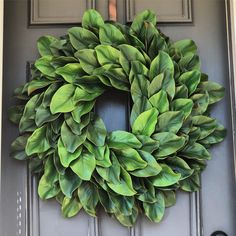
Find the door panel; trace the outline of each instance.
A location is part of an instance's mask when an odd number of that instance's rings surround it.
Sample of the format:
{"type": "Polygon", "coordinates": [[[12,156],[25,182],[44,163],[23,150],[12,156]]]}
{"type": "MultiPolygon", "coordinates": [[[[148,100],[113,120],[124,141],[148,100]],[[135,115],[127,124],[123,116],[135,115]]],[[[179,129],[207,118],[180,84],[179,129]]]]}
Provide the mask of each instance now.
{"type": "MultiPolygon", "coordinates": [[[[202,70],[208,74],[210,79],[223,84],[226,88],[226,98],[212,110],[212,115],[221,121],[228,130],[227,138],[222,144],[212,149],[213,160],[209,162],[207,170],[203,173],[202,189],[200,193],[193,194],[179,193],[177,197],[177,204],[166,211],[164,219],[160,224],[150,223],[145,217],[141,216],[133,229],[127,229],[108,216],[101,210],[95,219],[82,212],[73,219],[64,219],[60,214],[59,205],[54,201],[40,201],[37,196],[37,179],[31,176],[25,163],[13,160],[9,156],[9,144],[17,135],[17,129],[8,122],[7,109],[12,103],[11,96],[14,88],[26,82],[26,65],[28,61],[33,61],[37,58],[36,41],[41,35],[49,34],[59,36],[64,34],[69,26],[61,25],[50,25],[27,27],[28,17],[27,9],[28,5],[28,0],[6,0],[5,9],[5,28],[4,63],[3,112],[2,189],[2,196],[4,217],[3,236],[15,235],[38,236],[56,235],[61,236],[111,236],[141,236],[167,236],[171,235],[182,236],[201,236],[202,226],[204,230],[203,236],[207,236],[217,229],[225,231],[229,236],[233,236],[235,231],[234,221],[235,217],[233,209],[234,203],[234,175],[231,125],[230,124],[230,106],[227,53],[227,44],[225,24],[225,11],[224,0],[214,0],[174,1],[172,6],[171,1],[141,1],[137,0],[117,1],[118,8],[117,15],[119,21],[125,23],[131,20],[135,12],[150,7],[157,11],[161,10],[160,19],[165,22],[175,21],[175,24],[161,24],[160,29],[174,40],[186,38],[191,38],[195,40],[199,48],[199,52],[202,62],[202,70]],[[171,8],[176,4],[182,4],[182,10],[192,2],[193,15],[187,8],[188,17],[180,20],[181,12],[179,7],[171,8]],[[182,24],[193,19],[193,23],[182,24]]],[[[128,131],[129,109],[129,98],[128,94],[110,90],[98,99],[95,110],[104,121],[109,131],[119,129],[128,131]]],[[[107,20],[109,15],[108,10],[108,0],[91,1],[107,20]]],[[[81,14],[86,5],[82,5],[78,12],[78,17],[81,14]]],[[[44,4],[48,2],[41,0],[44,4]]]]}

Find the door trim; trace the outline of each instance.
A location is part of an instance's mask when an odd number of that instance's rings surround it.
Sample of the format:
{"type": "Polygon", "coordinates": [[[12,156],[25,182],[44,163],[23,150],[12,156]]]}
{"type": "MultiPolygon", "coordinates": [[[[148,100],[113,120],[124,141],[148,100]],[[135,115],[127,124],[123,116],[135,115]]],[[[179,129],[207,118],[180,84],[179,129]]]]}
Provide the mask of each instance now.
{"type": "MultiPolygon", "coordinates": [[[[0,134],[2,134],[2,97],[2,90],[3,72],[3,26],[4,26],[3,22],[4,18],[3,19],[4,11],[4,0],[0,0],[0,118],[0,134]]],[[[1,198],[1,193],[2,189],[1,184],[2,180],[1,179],[1,168],[2,170],[1,163],[1,158],[2,160],[1,152],[2,154],[1,149],[2,145],[1,144],[2,143],[1,141],[2,135],[0,135],[0,224],[0,228],[3,228],[1,227],[2,217],[2,213],[1,215],[2,210],[1,203],[2,203],[1,198]]]]}
{"type": "Polygon", "coordinates": [[[233,147],[234,169],[234,176],[235,188],[236,186],[236,4],[235,0],[225,0],[226,23],[227,31],[227,38],[228,60],[228,70],[230,93],[231,118],[232,132],[233,147]]]}

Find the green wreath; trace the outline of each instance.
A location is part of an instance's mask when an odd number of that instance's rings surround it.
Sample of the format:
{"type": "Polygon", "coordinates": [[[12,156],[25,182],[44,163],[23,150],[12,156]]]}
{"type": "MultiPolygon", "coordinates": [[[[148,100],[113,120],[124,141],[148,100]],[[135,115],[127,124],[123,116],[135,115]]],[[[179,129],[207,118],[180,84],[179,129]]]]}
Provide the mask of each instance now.
{"type": "Polygon", "coordinates": [[[177,188],[188,192],[197,191],[200,185],[199,176],[206,166],[206,161],[210,159],[209,147],[222,141],[225,135],[225,128],[209,115],[210,106],[224,97],[224,88],[215,82],[208,81],[207,75],[200,72],[200,62],[195,43],[189,39],[173,42],[156,28],[156,17],[154,13],[147,10],[136,16],[130,27],[116,22],[105,23],[99,13],[94,10],[89,10],[84,13],[81,27],[70,28],[67,35],[58,39],[51,36],[44,36],[39,39],[37,45],[41,56],[31,67],[32,80],[15,90],[15,97],[21,101],[10,109],[10,120],[19,125],[20,136],[12,143],[12,155],[18,160],[28,160],[31,170],[40,176],[38,192],[41,199],[56,198],[62,206],[62,214],[66,217],[73,217],[83,208],[89,215],[96,216],[96,209],[99,204],[112,216],[125,226],[133,226],[139,213],[143,212],[151,221],[158,222],[163,218],[165,208],[175,204],[175,196],[177,188]],[[110,87],[131,93],[133,104],[130,117],[131,132],[118,130],[108,133],[102,120],[93,111],[96,99],[110,87]]]}

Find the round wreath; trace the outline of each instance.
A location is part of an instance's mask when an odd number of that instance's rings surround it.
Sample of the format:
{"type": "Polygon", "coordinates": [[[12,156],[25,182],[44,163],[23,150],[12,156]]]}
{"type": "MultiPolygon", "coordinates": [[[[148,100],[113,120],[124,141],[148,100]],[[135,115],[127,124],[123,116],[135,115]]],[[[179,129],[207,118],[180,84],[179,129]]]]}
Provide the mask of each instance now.
{"type": "Polygon", "coordinates": [[[156,28],[156,17],[154,13],[147,10],[136,16],[130,27],[116,22],[105,23],[99,13],[94,10],[89,10],[84,13],[81,27],[73,27],[68,30],[69,34],[58,39],[51,36],[43,36],[36,42],[41,56],[31,67],[32,80],[15,90],[15,96],[22,102],[10,109],[10,120],[19,125],[20,136],[12,143],[12,155],[19,160],[28,160],[31,170],[39,175],[38,195],[43,199],[56,198],[62,206],[62,212],[65,217],[71,217],[77,214],[82,207],[90,216],[96,216],[96,205],[101,205],[107,212],[125,226],[133,226],[139,213],[143,212],[151,221],[158,222],[163,218],[165,208],[175,204],[175,194],[177,189],[190,192],[199,190],[199,176],[206,166],[206,161],[210,159],[210,154],[207,149],[213,145],[222,141],[225,135],[225,128],[209,115],[209,108],[224,96],[224,88],[215,82],[208,81],[207,75],[200,72],[200,62],[195,43],[189,39],[173,42],[156,28]],[[102,120],[93,111],[96,99],[110,87],[130,93],[133,103],[130,118],[131,131],[115,131],[108,133],[102,120]]]}

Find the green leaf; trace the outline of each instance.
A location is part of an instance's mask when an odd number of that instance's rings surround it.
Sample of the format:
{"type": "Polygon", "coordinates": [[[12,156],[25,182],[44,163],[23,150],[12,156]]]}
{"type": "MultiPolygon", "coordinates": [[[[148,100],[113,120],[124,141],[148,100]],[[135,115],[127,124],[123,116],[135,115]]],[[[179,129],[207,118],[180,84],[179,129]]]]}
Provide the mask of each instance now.
{"type": "Polygon", "coordinates": [[[96,166],[96,161],[94,155],[88,152],[82,152],[80,156],[75,161],[71,163],[70,167],[82,180],[86,180],[88,181],[90,180],[94,170],[96,166]]]}
{"type": "Polygon", "coordinates": [[[46,87],[52,83],[53,82],[45,78],[41,78],[37,80],[35,79],[30,81],[28,85],[28,95],[32,94],[35,91],[46,87]]]}
{"type": "Polygon", "coordinates": [[[106,135],[107,133],[105,125],[101,118],[94,114],[89,125],[88,126],[88,131],[87,136],[88,140],[89,140],[97,146],[103,146],[105,142],[106,135]]]}
{"type": "Polygon", "coordinates": [[[167,69],[170,73],[171,77],[173,77],[174,73],[174,65],[171,58],[170,57],[166,52],[160,51],[158,55],[151,63],[150,67],[150,71],[149,76],[152,81],[157,75],[158,75],[165,72],[167,69]]]}
{"type": "Polygon", "coordinates": [[[101,43],[102,44],[115,46],[118,45],[125,43],[126,43],[126,40],[124,36],[120,30],[115,26],[111,24],[107,23],[100,27],[99,32],[99,39],[101,43]]]}
{"type": "Polygon", "coordinates": [[[147,89],[150,83],[144,75],[134,75],[133,77],[133,81],[131,85],[130,92],[131,92],[132,100],[135,101],[138,99],[143,99],[144,96],[148,97],[147,96],[148,92],[147,89]]]}
{"type": "Polygon", "coordinates": [[[153,185],[157,187],[165,187],[170,186],[177,183],[181,178],[181,175],[182,174],[173,172],[173,171],[169,166],[165,164],[161,164],[161,168],[162,168],[161,172],[156,176],[155,177],[151,177],[150,179],[153,185]]]}
{"type": "Polygon", "coordinates": [[[55,169],[52,156],[50,156],[47,160],[44,167],[44,173],[39,182],[38,189],[38,193],[41,199],[49,199],[54,197],[60,192],[60,188],[59,187],[56,183],[58,180],[58,175],[56,169],[55,169]]]}
{"type": "Polygon", "coordinates": [[[59,117],[60,113],[58,113],[54,115],[52,115],[51,111],[50,113],[50,108],[48,107],[45,108],[43,105],[42,103],[36,110],[35,118],[35,122],[38,127],[42,126],[45,122],[46,123],[56,120],[59,117]]]}
{"type": "Polygon", "coordinates": [[[162,193],[164,197],[165,203],[165,207],[167,208],[172,206],[176,204],[176,195],[174,191],[162,191],[162,193]]]}
{"type": "Polygon", "coordinates": [[[25,152],[25,148],[27,143],[27,141],[30,135],[26,134],[23,135],[18,137],[12,142],[11,147],[11,156],[16,159],[19,160],[24,160],[28,157],[27,156],[25,152]]]}
{"type": "Polygon", "coordinates": [[[78,213],[81,209],[82,208],[82,204],[80,203],[76,197],[71,198],[67,197],[64,197],[62,204],[61,211],[62,211],[62,215],[67,218],[73,217],[74,216],[78,214],[78,213]]]}
{"type": "Polygon", "coordinates": [[[50,146],[46,138],[46,134],[47,126],[45,125],[41,127],[36,129],[28,139],[27,142],[25,150],[26,154],[29,156],[36,153],[41,153],[47,151],[50,147],[50,146]]]}
{"type": "Polygon", "coordinates": [[[68,168],[64,171],[66,172],[62,175],[59,175],[59,182],[61,190],[65,196],[71,198],[74,191],[81,185],[82,181],[72,170],[68,168]]]}
{"type": "Polygon", "coordinates": [[[153,139],[148,136],[142,135],[137,135],[137,137],[142,144],[141,150],[144,151],[151,153],[157,149],[158,149],[159,145],[159,142],[153,139]]]}
{"type": "Polygon", "coordinates": [[[189,71],[184,73],[179,77],[178,82],[179,82],[185,85],[188,89],[188,91],[189,95],[193,94],[195,91],[197,87],[200,82],[201,74],[201,72],[196,70],[192,70],[194,71],[189,71]]]}
{"type": "Polygon", "coordinates": [[[82,135],[77,135],[73,133],[66,123],[65,121],[62,125],[61,130],[61,139],[67,151],[71,153],[74,153],[77,148],[82,144],[83,144],[86,138],[86,131],[81,134],[82,135]]]}
{"type": "Polygon", "coordinates": [[[142,145],[140,141],[138,140],[134,134],[124,131],[117,130],[112,132],[107,136],[107,140],[106,141],[109,147],[112,148],[117,149],[132,148],[140,148],[142,145]]]}
{"type": "Polygon", "coordinates": [[[159,147],[157,151],[155,151],[154,156],[158,158],[160,158],[165,157],[174,153],[183,147],[185,143],[185,139],[184,137],[180,137],[170,132],[162,132],[155,134],[151,137],[154,139],[158,141],[159,141],[159,147]]]}
{"type": "Polygon", "coordinates": [[[115,216],[118,221],[124,226],[128,227],[132,227],[135,223],[137,219],[138,215],[139,211],[138,213],[138,209],[135,205],[133,209],[132,207],[132,214],[128,215],[125,215],[123,214],[119,211],[115,212],[115,216]]]}
{"type": "Polygon", "coordinates": [[[161,221],[164,215],[165,209],[165,202],[163,194],[161,192],[157,192],[157,201],[155,203],[151,203],[143,202],[143,206],[145,214],[151,221],[158,223],[161,221]]]}
{"type": "Polygon", "coordinates": [[[194,174],[188,178],[184,180],[180,181],[180,188],[185,191],[188,192],[192,192],[199,191],[200,187],[200,178],[198,173],[196,173],[194,174]]]}
{"type": "Polygon", "coordinates": [[[43,74],[47,76],[54,77],[55,77],[55,69],[51,62],[52,62],[53,58],[52,56],[47,55],[45,56],[44,56],[36,60],[35,64],[34,64],[37,69],[43,74]]]}
{"type": "Polygon", "coordinates": [[[131,29],[138,35],[142,33],[141,32],[143,29],[144,22],[149,22],[153,24],[154,25],[156,25],[156,16],[154,12],[149,10],[146,10],[140,13],[141,14],[136,15],[131,25],[131,29]]]}
{"type": "Polygon", "coordinates": [[[52,36],[46,35],[41,37],[37,40],[37,47],[39,52],[41,56],[49,55],[54,56],[54,55],[58,55],[58,50],[52,46],[54,45],[52,44],[58,43],[59,41],[58,39],[52,36]]]}
{"type": "Polygon", "coordinates": [[[198,143],[196,143],[191,146],[186,146],[181,152],[181,156],[182,156],[189,159],[204,160],[210,160],[211,158],[210,154],[204,146],[198,143]]]}
{"type": "Polygon", "coordinates": [[[201,82],[199,86],[200,89],[208,93],[209,97],[209,104],[212,104],[217,102],[221,100],[224,96],[225,89],[219,84],[215,82],[209,81],[205,81],[207,82],[201,82]]]}
{"type": "Polygon", "coordinates": [[[126,149],[119,150],[115,150],[115,153],[119,161],[124,167],[127,171],[131,171],[144,168],[147,166],[147,162],[142,159],[138,152],[134,149],[130,148],[126,148],[126,149]]]}
{"type": "Polygon", "coordinates": [[[75,109],[71,112],[73,119],[78,123],[82,122],[81,121],[81,117],[86,114],[90,112],[93,108],[95,103],[95,99],[94,101],[80,101],[77,105],[75,109]]]}
{"type": "Polygon", "coordinates": [[[198,139],[200,140],[203,139],[212,133],[213,133],[217,126],[217,123],[215,119],[205,116],[193,116],[192,119],[193,125],[200,128],[200,135],[198,139]]]}
{"type": "Polygon", "coordinates": [[[96,216],[96,207],[98,203],[98,193],[96,188],[92,183],[88,182],[83,182],[79,188],[78,189],[78,195],[81,203],[85,211],[90,215],[94,217],[96,216]]]}
{"type": "Polygon", "coordinates": [[[91,49],[82,49],[84,50],[80,50],[75,53],[75,57],[79,59],[81,65],[83,70],[87,73],[89,74],[93,74],[93,71],[100,66],[99,65],[97,58],[97,56],[95,50],[91,49]]]}
{"type": "Polygon", "coordinates": [[[181,111],[169,111],[164,113],[159,116],[158,117],[157,125],[156,127],[156,131],[161,132],[170,132],[177,133],[182,126],[184,118],[184,113],[181,111]]]}
{"type": "Polygon", "coordinates": [[[90,31],[84,28],[80,27],[73,27],[68,30],[68,32],[69,38],[72,45],[76,50],[86,49],[91,47],[91,45],[95,45],[99,44],[99,41],[96,35],[90,31]]]}
{"type": "Polygon", "coordinates": [[[121,195],[126,196],[132,196],[136,194],[136,192],[133,188],[132,180],[130,176],[127,171],[125,171],[122,167],[121,170],[120,181],[115,183],[107,183],[110,188],[115,192],[121,195]]]}
{"type": "Polygon", "coordinates": [[[39,102],[40,104],[41,98],[40,94],[37,94],[30,98],[30,99],[25,105],[24,111],[22,116],[20,120],[19,127],[19,129],[20,133],[27,132],[32,132],[37,128],[34,120],[36,111],[36,108],[38,104],[39,102]]]}
{"type": "Polygon", "coordinates": [[[151,97],[150,96],[149,100],[154,107],[158,109],[157,110],[161,113],[163,113],[169,111],[169,103],[168,99],[167,94],[164,90],[160,90],[159,92],[155,94],[151,97]]]}
{"type": "Polygon", "coordinates": [[[188,53],[186,54],[182,57],[181,58],[178,63],[182,71],[201,70],[200,69],[200,61],[199,56],[194,54],[195,53],[188,53]]]}
{"type": "Polygon", "coordinates": [[[155,128],[157,121],[158,112],[156,108],[153,108],[147,111],[142,112],[137,118],[132,126],[132,132],[135,134],[140,134],[144,135],[151,136],[152,134],[155,130],[155,128]]]}
{"type": "Polygon", "coordinates": [[[65,84],[58,89],[53,96],[52,99],[50,106],[51,113],[53,114],[61,112],[63,113],[72,111],[73,110],[76,108],[76,105],[73,100],[73,96],[76,88],[71,84],[65,84]]]}
{"type": "Polygon", "coordinates": [[[98,97],[98,96],[102,94],[103,91],[96,92],[90,93],[85,90],[78,87],[77,87],[74,94],[73,99],[74,103],[76,103],[86,101],[91,101],[98,97]]]}
{"type": "Polygon", "coordinates": [[[132,108],[130,118],[130,122],[131,126],[132,126],[134,122],[141,113],[148,110],[152,108],[152,106],[148,99],[144,97],[141,100],[140,98],[135,101],[134,100],[134,104],[132,108]]]}
{"type": "Polygon", "coordinates": [[[178,99],[174,99],[176,100],[172,101],[171,106],[172,110],[177,111],[183,111],[185,119],[186,118],[190,115],[190,114],[192,110],[193,106],[193,101],[190,99],[184,99],[180,98],[178,99]]]}
{"type": "Polygon", "coordinates": [[[121,172],[120,164],[117,159],[116,155],[112,152],[111,155],[111,166],[107,167],[108,168],[102,167],[97,166],[96,169],[99,175],[105,180],[111,183],[115,183],[114,184],[120,181],[120,170],[121,172]]]}
{"type": "Polygon", "coordinates": [[[119,48],[121,52],[119,61],[127,75],[130,71],[130,63],[133,61],[138,61],[143,64],[144,64],[145,66],[146,62],[144,57],[138,49],[130,45],[126,44],[123,44],[119,46],[119,48]]]}
{"type": "Polygon", "coordinates": [[[209,135],[205,138],[199,141],[201,144],[206,145],[210,145],[215,144],[221,142],[222,142],[226,135],[226,131],[224,127],[225,126],[223,126],[219,124],[218,123],[216,130],[215,128],[214,132],[209,135]]]}
{"type": "Polygon", "coordinates": [[[129,173],[137,177],[147,177],[154,176],[160,173],[162,168],[161,167],[157,162],[153,156],[150,153],[140,150],[138,152],[140,156],[141,156],[143,160],[147,162],[147,166],[145,168],[136,170],[131,172],[129,173]]]}
{"type": "Polygon", "coordinates": [[[15,124],[19,124],[21,118],[23,114],[24,108],[26,106],[22,105],[15,105],[17,106],[13,106],[9,108],[8,113],[9,119],[11,122],[15,124]]]}
{"type": "Polygon", "coordinates": [[[90,30],[94,29],[94,28],[98,29],[105,24],[104,23],[102,16],[97,11],[93,9],[88,9],[90,10],[85,11],[83,15],[82,22],[82,27],[87,29],[90,30]]]}
{"type": "Polygon", "coordinates": [[[93,144],[85,140],[84,145],[89,152],[95,155],[96,160],[96,164],[103,167],[109,167],[111,166],[110,155],[110,150],[107,145],[105,146],[99,146],[101,147],[96,146],[93,144]]]}
{"type": "Polygon", "coordinates": [[[188,164],[182,159],[178,157],[174,157],[173,159],[172,157],[167,160],[168,167],[169,166],[175,173],[179,173],[181,174],[181,178],[180,180],[186,179],[187,178],[193,174],[194,170],[190,168],[188,164]]]}
{"type": "Polygon", "coordinates": [[[201,115],[207,110],[209,103],[209,95],[207,94],[194,94],[191,98],[194,104],[192,111],[192,115],[201,115]]]}
{"type": "Polygon", "coordinates": [[[70,167],[69,166],[71,162],[79,157],[82,151],[82,149],[83,148],[79,147],[72,153],[68,152],[66,148],[63,143],[61,138],[59,138],[58,143],[58,153],[62,166],[66,167],[70,167]]]}
{"type": "Polygon", "coordinates": [[[108,64],[119,64],[120,51],[113,47],[109,45],[99,45],[95,48],[96,54],[97,52],[97,57],[98,61],[102,66],[108,64]]]}
{"type": "Polygon", "coordinates": [[[86,74],[83,70],[80,64],[78,63],[69,63],[64,66],[56,69],[56,74],[57,74],[63,77],[64,80],[69,83],[75,83],[78,78],[86,74]]]}
{"type": "Polygon", "coordinates": [[[194,41],[189,39],[183,39],[185,40],[181,40],[176,42],[171,46],[177,49],[183,56],[187,54],[187,53],[191,53],[195,54],[197,50],[197,47],[194,41]]]}

